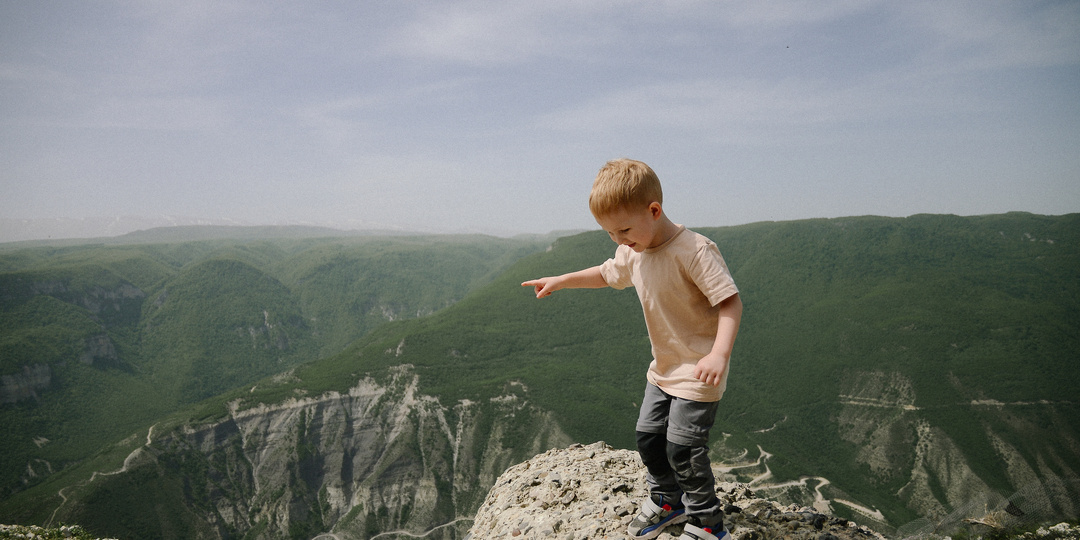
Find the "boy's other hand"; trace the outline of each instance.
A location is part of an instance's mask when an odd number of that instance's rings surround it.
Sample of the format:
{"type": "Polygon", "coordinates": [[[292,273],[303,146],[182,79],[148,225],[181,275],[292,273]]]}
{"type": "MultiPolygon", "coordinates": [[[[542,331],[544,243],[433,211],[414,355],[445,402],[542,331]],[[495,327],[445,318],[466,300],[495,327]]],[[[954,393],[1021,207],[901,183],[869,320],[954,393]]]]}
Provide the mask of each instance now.
{"type": "Polygon", "coordinates": [[[720,384],[728,368],[729,359],[723,355],[710,353],[698,361],[694,370],[694,376],[700,381],[708,385],[716,387],[720,384]]]}

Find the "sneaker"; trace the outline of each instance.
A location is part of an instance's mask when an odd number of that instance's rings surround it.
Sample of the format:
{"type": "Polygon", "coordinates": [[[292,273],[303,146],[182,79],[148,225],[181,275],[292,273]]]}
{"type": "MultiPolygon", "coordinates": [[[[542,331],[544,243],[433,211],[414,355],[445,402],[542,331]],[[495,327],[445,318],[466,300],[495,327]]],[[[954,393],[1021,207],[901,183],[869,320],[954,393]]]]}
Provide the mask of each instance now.
{"type": "Polygon", "coordinates": [[[644,500],[640,512],[631,523],[628,528],[628,534],[636,540],[645,540],[657,537],[665,527],[686,521],[685,509],[681,505],[677,508],[673,508],[671,504],[664,504],[662,498],[658,495],[644,500]]]}
{"type": "Polygon", "coordinates": [[[698,521],[695,519],[686,523],[682,534],[678,540],[731,540],[731,536],[726,529],[722,522],[710,527],[700,525],[698,521]]]}

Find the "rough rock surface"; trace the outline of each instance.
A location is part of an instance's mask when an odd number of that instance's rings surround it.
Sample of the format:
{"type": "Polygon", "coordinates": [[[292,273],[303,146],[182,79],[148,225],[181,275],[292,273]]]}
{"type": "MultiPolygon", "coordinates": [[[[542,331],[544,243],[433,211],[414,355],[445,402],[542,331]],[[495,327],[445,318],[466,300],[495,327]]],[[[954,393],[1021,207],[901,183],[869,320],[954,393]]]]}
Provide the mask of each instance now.
{"type": "MultiPolygon", "coordinates": [[[[585,446],[579,445],[549,451],[508,469],[499,477],[476,516],[467,540],[551,538],[562,540],[609,538],[628,538],[625,530],[637,512],[639,503],[647,494],[644,467],[635,451],[616,450],[602,442],[585,446]]],[[[885,539],[882,535],[846,520],[822,514],[810,508],[781,505],[758,497],[744,484],[722,482],[717,484],[718,494],[726,509],[726,525],[735,540],[755,540],[778,539],[850,540],[885,539]]],[[[660,535],[660,539],[676,539],[681,533],[681,526],[671,526],[660,535]]]]}
{"type": "Polygon", "coordinates": [[[97,540],[117,540],[98,538],[76,525],[72,526],[67,525],[56,528],[45,528],[37,526],[15,525],[0,525],[0,540],[97,540]]]}

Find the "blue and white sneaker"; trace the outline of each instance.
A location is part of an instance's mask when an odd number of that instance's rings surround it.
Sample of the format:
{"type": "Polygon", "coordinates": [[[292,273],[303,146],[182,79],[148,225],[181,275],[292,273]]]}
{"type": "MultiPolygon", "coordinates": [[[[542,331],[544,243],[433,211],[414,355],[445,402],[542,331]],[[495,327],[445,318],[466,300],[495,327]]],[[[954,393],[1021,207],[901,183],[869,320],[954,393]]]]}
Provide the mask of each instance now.
{"type": "Polygon", "coordinates": [[[726,529],[722,522],[712,527],[701,526],[696,519],[686,523],[682,534],[678,540],[731,540],[731,536],[726,529]]]}
{"type": "Polygon", "coordinates": [[[666,504],[661,496],[655,495],[642,503],[640,512],[631,523],[628,528],[628,534],[636,540],[646,540],[655,538],[668,526],[684,522],[687,518],[684,507],[680,503],[678,507],[674,507],[670,504],[666,504]]]}

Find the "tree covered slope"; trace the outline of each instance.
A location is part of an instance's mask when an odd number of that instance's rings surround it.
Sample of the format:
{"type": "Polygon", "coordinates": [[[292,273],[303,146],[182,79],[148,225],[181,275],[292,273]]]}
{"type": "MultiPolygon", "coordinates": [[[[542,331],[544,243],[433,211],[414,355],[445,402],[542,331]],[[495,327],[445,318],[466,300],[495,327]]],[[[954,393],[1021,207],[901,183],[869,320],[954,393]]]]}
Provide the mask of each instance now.
{"type": "MultiPolygon", "coordinates": [[[[383,323],[425,315],[451,304],[523,254],[544,248],[541,239],[509,240],[477,236],[424,236],[308,237],[303,230],[235,231],[237,238],[133,244],[127,237],[101,244],[31,247],[8,245],[0,253],[0,418],[6,434],[0,440],[0,493],[5,497],[36,483],[181,407],[334,352],[383,323]]],[[[173,237],[160,231],[135,235],[148,240],[173,237]]],[[[228,231],[217,229],[214,236],[225,236],[228,231]]]]}

